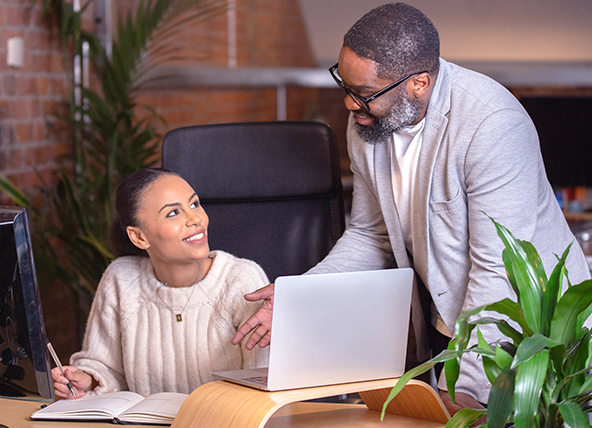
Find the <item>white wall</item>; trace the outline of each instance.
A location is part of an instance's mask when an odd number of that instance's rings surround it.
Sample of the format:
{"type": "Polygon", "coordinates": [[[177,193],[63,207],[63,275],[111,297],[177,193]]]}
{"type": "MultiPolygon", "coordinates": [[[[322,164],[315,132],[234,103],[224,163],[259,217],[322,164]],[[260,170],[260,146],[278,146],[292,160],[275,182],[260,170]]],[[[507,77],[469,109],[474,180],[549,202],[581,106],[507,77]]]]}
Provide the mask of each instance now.
{"type": "MultiPolygon", "coordinates": [[[[441,55],[446,59],[459,62],[474,61],[535,61],[568,62],[592,61],[592,0],[407,0],[408,3],[422,10],[434,23],[440,33],[441,43],[441,55]]],[[[320,66],[330,65],[336,61],[344,34],[356,20],[372,8],[386,2],[378,0],[299,0],[313,51],[320,66]]]]}

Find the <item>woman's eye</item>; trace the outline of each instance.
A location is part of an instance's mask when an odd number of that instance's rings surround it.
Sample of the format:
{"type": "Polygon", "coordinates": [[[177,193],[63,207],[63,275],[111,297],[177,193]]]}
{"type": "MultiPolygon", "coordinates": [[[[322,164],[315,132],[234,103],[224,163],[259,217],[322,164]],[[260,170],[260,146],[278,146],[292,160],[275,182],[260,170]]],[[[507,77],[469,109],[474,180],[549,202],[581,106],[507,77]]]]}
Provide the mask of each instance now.
{"type": "Polygon", "coordinates": [[[166,216],[168,217],[172,217],[178,215],[179,211],[176,209],[172,211],[166,216]]]}
{"type": "Polygon", "coordinates": [[[200,205],[199,201],[195,201],[191,203],[191,208],[194,209],[199,208],[200,206],[200,205]]]}

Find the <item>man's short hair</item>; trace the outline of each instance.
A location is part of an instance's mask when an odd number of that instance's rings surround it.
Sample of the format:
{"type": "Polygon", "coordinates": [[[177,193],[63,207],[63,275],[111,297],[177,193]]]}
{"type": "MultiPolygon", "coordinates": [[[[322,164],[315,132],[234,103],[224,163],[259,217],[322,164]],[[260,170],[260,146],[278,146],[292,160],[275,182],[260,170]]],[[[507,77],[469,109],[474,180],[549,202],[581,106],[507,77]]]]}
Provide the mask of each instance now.
{"type": "Polygon", "coordinates": [[[438,31],[430,20],[419,10],[404,3],[389,3],[373,9],[356,22],[345,35],[343,45],[353,50],[358,56],[369,59],[378,63],[377,75],[381,78],[388,78],[397,79],[412,73],[427,70],[432,74],[436,73],[439,67],[439,38],[438,31]]]}

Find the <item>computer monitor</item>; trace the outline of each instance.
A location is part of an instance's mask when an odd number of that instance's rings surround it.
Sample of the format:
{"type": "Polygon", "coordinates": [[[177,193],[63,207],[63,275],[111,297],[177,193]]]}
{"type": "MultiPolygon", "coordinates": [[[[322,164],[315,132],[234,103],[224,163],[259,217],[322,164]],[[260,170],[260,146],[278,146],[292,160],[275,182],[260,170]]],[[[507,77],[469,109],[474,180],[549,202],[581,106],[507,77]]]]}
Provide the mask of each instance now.
{"type": "Polygon", "coordinates": [[[54,400],[54,395],[50,361],[38,287],[32,250],[26,210],[19,207],[2,207],[0,209],[0,396],[14,398],[36,400],[54,400]]]}

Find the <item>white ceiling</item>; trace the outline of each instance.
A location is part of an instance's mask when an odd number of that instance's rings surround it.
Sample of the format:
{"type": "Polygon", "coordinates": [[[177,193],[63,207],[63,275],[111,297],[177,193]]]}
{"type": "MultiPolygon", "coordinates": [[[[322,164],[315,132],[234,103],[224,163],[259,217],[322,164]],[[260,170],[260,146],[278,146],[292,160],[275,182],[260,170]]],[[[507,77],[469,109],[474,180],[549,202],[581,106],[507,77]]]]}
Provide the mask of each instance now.
{"type": "MultiPolygon", "coordinates": [[[[441,53],[444,58],[458,62],[469,61],[535,61],[558,62],[592,62],[592,0],[408,0],[407,2],[423,11],[434,23],[439,31],[441,39],[441,53]]],[[[299,0],[312,49],[319,65],[324,67],[335,62],[341,46],[343,35],[355,21],[372,8],[386,2],[378,0],[299,0]]]]}

